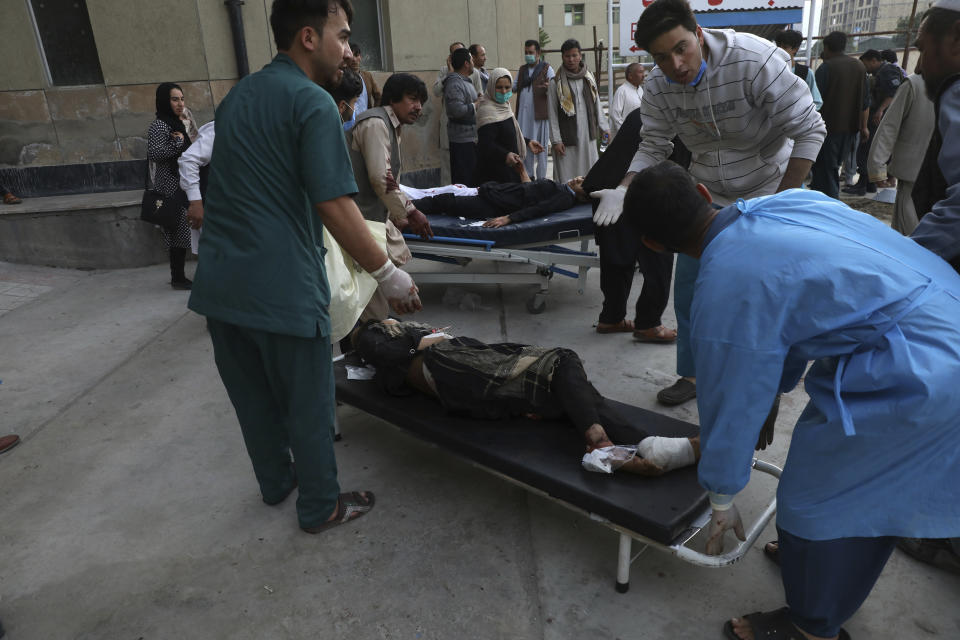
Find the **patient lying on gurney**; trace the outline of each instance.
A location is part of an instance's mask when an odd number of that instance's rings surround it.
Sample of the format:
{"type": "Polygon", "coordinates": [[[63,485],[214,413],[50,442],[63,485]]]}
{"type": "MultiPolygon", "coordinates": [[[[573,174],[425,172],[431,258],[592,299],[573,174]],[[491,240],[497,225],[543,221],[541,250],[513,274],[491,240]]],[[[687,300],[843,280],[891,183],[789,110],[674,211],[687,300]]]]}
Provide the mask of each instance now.
{"type": "Polygon", "coordinates": [[[635,445],[636,435],[590,383],[577,354],[569,349],[539,347],[509,343],[487,344],[468,337],[453,337],[423,324],[390,320],[364,324],[351,334],[353,346],[362,358],[377,369],[375,378],[390,395],[407,395],[415,390],[437,398],[448,412],[481,419],[502,419],[514,416],[550,419],[566,418],[584,436],[588,453],[584,462],[589,469],[588,460],[600,459],[607,471],[618,468],[642,475],[658,475],[674,469],[694,464],[699,457],[699,438],[673,438],[642,435],[637,446],[615,447],[613,443],[635,445]]]}
{"type": "Polygon", "coordinates": [[[484,227],[499,227],[569,209],[579,202],[590,202],[589,196],[582,189],[583,177],[576,177],[564,184],[545,179],[528,182],[512,183],[487,182],[478,187],[476,196],[468,196],[445,193],[413,200],[414,206],[425,214],[443,214],[474,219],[485,219],[484,227]]]}

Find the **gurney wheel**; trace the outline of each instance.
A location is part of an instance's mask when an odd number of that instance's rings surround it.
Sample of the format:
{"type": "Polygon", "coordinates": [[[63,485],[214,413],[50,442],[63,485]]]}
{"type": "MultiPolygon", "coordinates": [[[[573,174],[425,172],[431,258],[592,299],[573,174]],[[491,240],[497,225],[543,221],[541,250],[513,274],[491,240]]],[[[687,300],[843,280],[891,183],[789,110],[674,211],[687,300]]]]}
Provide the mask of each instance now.
{"type": "Polygon", "coordinates": [[[546,298],[544,294],[540,293],[536,293],[528,299],[526,305],[527,311],[531,314],[540,314],[545,310],[546,304],[546,298]]]}

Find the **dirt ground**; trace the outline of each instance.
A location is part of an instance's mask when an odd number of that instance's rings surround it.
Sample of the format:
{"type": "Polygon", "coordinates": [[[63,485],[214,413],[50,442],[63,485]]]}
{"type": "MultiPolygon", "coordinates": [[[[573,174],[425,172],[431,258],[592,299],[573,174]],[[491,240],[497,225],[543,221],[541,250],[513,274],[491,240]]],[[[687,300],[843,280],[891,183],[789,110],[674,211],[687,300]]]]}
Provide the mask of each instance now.
{"type": "Polygon", "coordinates": [[[886,203],[862,197],[850,196],[841,193],[841,200],[850,206],[850,207],[871,215],[888,224],[891,223],[894,206],[892,203],[886,203]]]}

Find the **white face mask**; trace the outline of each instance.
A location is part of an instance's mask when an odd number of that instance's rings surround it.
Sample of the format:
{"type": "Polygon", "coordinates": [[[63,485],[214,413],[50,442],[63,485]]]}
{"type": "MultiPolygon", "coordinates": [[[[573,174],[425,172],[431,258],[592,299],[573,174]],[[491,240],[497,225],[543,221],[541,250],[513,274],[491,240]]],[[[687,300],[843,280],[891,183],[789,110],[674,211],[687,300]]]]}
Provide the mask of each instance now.
{"type": "Polygon", "coordinates": [[[350,112],[350,118],[344,118],[345,114],[344,110],[340,109],[340,114],[342,122],[345,123],[350,121],[354,119],[355,115],[354,111],[354,107],[353,107],[348,104],[344,103],[347,108],[348,108],[350,112]]]}

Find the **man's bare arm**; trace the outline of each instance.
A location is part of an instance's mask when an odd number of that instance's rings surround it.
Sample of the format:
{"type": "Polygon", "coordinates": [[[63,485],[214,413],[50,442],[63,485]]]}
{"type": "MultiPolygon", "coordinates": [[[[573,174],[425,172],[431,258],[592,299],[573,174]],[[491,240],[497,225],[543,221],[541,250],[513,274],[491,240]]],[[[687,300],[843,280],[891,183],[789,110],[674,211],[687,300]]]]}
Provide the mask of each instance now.
{"type": "Polygon", "coordinates": [[[796,157],[791,157],[788,162],[785,172],[777,189],[777,193],[792,188],[800,188],[804,179],[808,174],[813,164],[812,160],[796,157]]]}
{"type": "Polygon", "coordinates": [[[637,172],[630,172],[628,171],[619,185],[622,186],[629,187],[629,186],[637,172]]]}
{"type": "Polygon", "coordinates": [[[367,272],[373,272],[382,266],[387,260],[387,256],[383,248],[378,245],[372,236],[361,213],[351,196],[341,196],[335,199],[316,204],[316,209],[323,224],[341,247],[367,272]]]}

